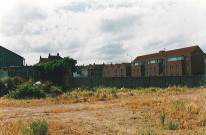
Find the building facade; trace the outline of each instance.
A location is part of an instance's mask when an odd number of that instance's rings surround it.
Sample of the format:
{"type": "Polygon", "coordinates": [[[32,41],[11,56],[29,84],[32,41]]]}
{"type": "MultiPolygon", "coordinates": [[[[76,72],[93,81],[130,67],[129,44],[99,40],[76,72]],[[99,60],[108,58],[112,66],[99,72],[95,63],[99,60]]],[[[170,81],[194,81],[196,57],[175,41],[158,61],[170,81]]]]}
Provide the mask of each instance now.
{"type": "Polygon", "coordinates": [[[46,63],[53,60],[62,60],[62,58],[59,54],[58,52],[57,55],[51,55],[49,52],[48,58],[42,58],[40,55],[39,63],[46,63]]]}
{"type": "Polygon", "coordinates": [[[205,55],[203,51],[201,50],[199,46],[190,46],[192,47],[188,47],[174,50],[165,51],[165,50],[160,51],[157,53],[141,56],[136,57],[136,58],[132,63],[132,76],[134,77],[149,76],[172,76],[193,75],[203,75],[205,71],[204,70],[204,59],[205,55]]]}
{"type": "Polygon", "coordinates": [[[24,66],[25,61],[24,58],[17,54],[1,46],[0,47],[0,68],[15,67],[20,67],[24,66]]]}
{"type": "Polygon", "coordinates": [[[73,75],[75,78],[82,77],[101,77],[102,75],[102,69],[104,68],[104,64],[94,64],[96,63],[92,64],[94,65],[90,64],[86,66],[76,66],[76,71],[77,72],[73,73],[73,75]]]}
{"type": "Polygon", "coordinates": [[[131,76],[131,63],[124,63],[120,64],[111,64],[105,65],[102,71],[102,77],[126,77],[131,76]]]}

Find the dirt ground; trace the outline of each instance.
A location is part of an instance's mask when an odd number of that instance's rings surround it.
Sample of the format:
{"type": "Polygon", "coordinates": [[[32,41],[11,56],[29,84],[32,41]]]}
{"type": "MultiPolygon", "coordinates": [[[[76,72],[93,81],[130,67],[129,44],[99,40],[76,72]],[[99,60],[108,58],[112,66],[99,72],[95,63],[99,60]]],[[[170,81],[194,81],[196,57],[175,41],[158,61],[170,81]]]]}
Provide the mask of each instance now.
{"type": "MultiPolygon", "coordinates": [[[[188,104],[192,104],[193,108],[198,105],[197,102],[201,102],[197,98],[199,97],[202,104],[205,99],[206,88],[198,90],[194,89],[182,92],[173,91],[169,92],[156,92],[147,94],[123,97],[105,101],[97,101],[74,103],[65,102],[55,103],[48,103],[43,100],[39,101],[20,101],[17,103],[6,104],[11,101],[4,101],[4,98],[0,104],[0,125],[7,125],[11,123],[20,122],[28,122],[34,120],[47,120],[49,129],[48,134],[68,134],[91,135],[89,134],[98,135],[104,135],[123,134],[127,135],[146,134],[150,133],[153,134],[200,134],[204,133],[205,128],[201,126],[196,126],[201,119],[196,122],[190,123],[188,122],[193,118],[185,118],[182,116],[182,121],[187,121],[191,126],[184,127],[184,123],[182,128],[175,130],[170,130],[165,127],[161,125],[161,121],[160,119],[162,111],[168,112],[166,116],[165,125],[173,118],[179,123],[179,126],[181,126],[181,120],[176,117],[170,116],[176,114],[180,115],[178,111],[171,113],[170,106],[172,100],[189,100],[188,104]]],[[[204,109],[205,105],[201,104],[200,109],[204,109]]],[[[3,133],[0,130],[0,134],[5,134],[9,134],[9,132],[3,133]]],[[[196,118],[196,114],[193,115],[194,121],[196,118]]],[[[195,110],[190,112],[195,113],[195,110]]]]}

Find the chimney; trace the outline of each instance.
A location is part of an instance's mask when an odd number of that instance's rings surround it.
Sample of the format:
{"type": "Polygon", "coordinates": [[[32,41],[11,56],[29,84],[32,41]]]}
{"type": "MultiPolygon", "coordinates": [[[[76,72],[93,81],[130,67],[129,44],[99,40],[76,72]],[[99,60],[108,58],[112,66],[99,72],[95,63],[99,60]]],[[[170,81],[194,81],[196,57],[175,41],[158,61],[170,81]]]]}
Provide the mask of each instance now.
{"type": "Polygon", "coordinates": [[[159,53],[162,54],[166,51],[164,50],[160,50],[159,53]]]}

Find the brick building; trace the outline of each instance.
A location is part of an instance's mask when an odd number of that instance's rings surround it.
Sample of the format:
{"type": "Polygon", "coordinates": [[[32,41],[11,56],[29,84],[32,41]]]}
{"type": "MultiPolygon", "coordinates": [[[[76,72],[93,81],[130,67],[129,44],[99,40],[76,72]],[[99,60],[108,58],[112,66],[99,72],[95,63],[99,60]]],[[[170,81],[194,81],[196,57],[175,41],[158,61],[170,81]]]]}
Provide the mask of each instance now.
{"type": "Polygon", "coordinates": [[[104,68],[104,64],[94,64],[96,63],[92,64],[94,65],[90,64],[86,66],[76,66],[76,72],[74,73],[73,74],[75,78],[82,77],[101,77],[102,75],[102,69],[104,68]]]}
{"type": "Polygon", "coordinates": [[[190,46],[192,47],[188,47],[174,50],[170,50],[168,51],[162,50],[157,53],[141,56],[136,57],[136,58],[132,63],[132,75],[133,77],[142,76],[172,76],[193,75],[203,75],[205,71],[204,70],[204,53],[200,48],[199,46],[190,46]]]}
{"type": "Polygon", "coordinates": [[[20,67],[24,66],[25,61],[24,58],[17,54],[1,46],[0,47],[0,68],[11,67],[20,67]]]}
{"type": "Polygon", "coordinates": [[[111,64],[105,65],[102,71],[102,76],[105,77],[126,77],[131,76],[131,63],[123,63],[121,64],[111,64]]]}
{"type": "Polygon", "coordinates": [[[43,58],[40,56],[39,64],[40,63],[44,63],[54,60],[62,60],[62,58],[59,54],[58,52],[56,56],[54,55],[50,55],[50,54],[49,52],[48,58],[43,58]]]}

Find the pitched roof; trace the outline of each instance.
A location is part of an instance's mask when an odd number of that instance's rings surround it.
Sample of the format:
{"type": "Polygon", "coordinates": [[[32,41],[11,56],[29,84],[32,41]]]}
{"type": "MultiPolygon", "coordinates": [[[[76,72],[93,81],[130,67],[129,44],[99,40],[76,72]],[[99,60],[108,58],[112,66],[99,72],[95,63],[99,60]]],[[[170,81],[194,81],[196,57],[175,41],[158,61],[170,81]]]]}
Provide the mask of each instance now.
{"type": "Polygon", "coordinates": [[[177,49],[173,50],[165,51],[160,51],[159,53],[155,53],[141,56],[136,57],[134,61],[138,61],[152,59],[164,57],[168,56],[172,56],[181,55],[187,53],[192,53],[195,49],[199,47],[197,44],[196,46],[192,46],[184,48],[177,49]]]}
{"type": "Polygon", "coordinates": [[[131,63],[122,63],[121,65],[127,66],[125,67],[131,66],[131,63]]]}

